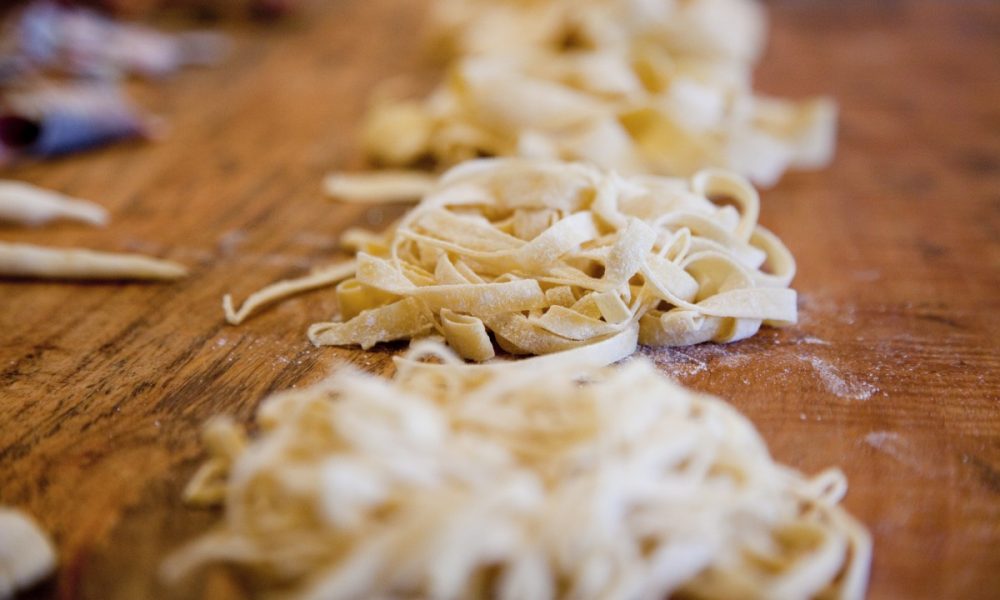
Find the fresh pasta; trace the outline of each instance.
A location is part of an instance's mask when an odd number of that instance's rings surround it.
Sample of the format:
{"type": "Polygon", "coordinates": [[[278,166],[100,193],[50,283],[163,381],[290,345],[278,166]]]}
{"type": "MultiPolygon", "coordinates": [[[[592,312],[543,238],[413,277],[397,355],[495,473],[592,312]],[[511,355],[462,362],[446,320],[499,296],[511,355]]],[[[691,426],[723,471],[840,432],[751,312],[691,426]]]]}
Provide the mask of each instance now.
{"type": "Polygon", "coordinates": [[[0,242],[0,277],[44,279],[99,280],[173,280],[186,276],[188,269],[177,263],[136,254],[113,253],[79,249],[59,249],[33,245],[0,242]]]}
{"type": "Polygon", "coordinates": [[[508,55],[545,51],[565,53],[581,50],[612,50],[625,53],[637,42],[658,46],[675,57],[727,65],[734,69],[747,69],[753,66],[763,53],[766,37],[767,21],[765,12],[759,0],[435,0],[431,5],[429,30],[433,47],[447,58],[475,55],[508,55]]]}
{"type": "Polygon", "coordinates": [[[350,202],[382,204],[390,201],[409,202],[417,200],[433,188],[435,179],[432,175],[418,172],[404,171],[400,172],[382,171],[361,176],[341,173],[331,174],[324,180],[324,188],[327,194],[350,202]]]}
{"type": "Polygon", "coordinates": [[[831,161],[835,145],[836,106],[826,97],[796,102],[754,94],[751,83],[753,65],[762,48],[765,28],[762,9],[751,0],[697,0],[681,2],[638,2],[622,0],[577,0],[511,1],[454,0],[442,3],[432,22],[440,46],[447,47],[452,60],[446,80],[425,100],[404,99],[392,94],[378,94],[365,121],[362,141],[371,157],[381,165],[404,166],[433,161],[447,167],[477,156],[508,156],[587,161],[622,172],[688,176],[705,167],[728,168],[765,187],[774,184],[788,168],[821,168],[831,161]]]}
{"type": "Polygon", "coordinates": [[[30,516],[16,509],[0,506],[0,599],[13,598],[18,591],[26,590],[47,576],[54,570],[56,563],[56,553],[47,535],[30,516]]]}
{"type": "Polygon", "coordinates": [[[282,393],[264,401],[256,418],[260,433],[251,440],[232,421],[214,419],[204,431],[210,458],[192,479],[184,495],[191,504],[224,506],[226,516],[216,529],[177,552],[164,566],[164,576],[173,581],[206,564],[228,562],[253,573],[258,592],[298,599],[413,598],[712,598],[863,599],[872,549],[868,532],[837,505],[846,490],[845,476],[833,469],[810,478],[774,462],[753,425],[724,401],[687,390],[665,378],[645,359],[632,360],[619,368],[593,368],[561,355],[545,363],[519,362],[516,369],[466,365],[442,345],[424,342],[397,361],[397,376],[390,382],[344,368],[316,387],[282,393]]]}
{"type": "Polygon", "coordinates": [[[66,219],[79,221],[95,225],[105,225],[109,218],[104,208],[92,202],[68,197],[53,191],[16,181],[0,180],[0,221],[6,221],[29,225],[40,225],[56,219],[66,219]]]}
{"type": "MultiPolygon", "coordinates": [[[[136,254],[113,253],[74,248],[63,249],[27,244],[0,242],[0,278],[87,280],[171,280],[183,277],[187,274],[186,268],[177,263],[136,254]]],[[[41,225],[57,219],[70,219],[98,226],[104,226],[109,218],[104,208],[94,203],[69,197],[53,191],[16,181],[0,181],[0,221],[9,221],[27,225],[41,225]]]]}
{"type": "Polygon", "coordinates": [[[348,232],[342,241],[357,253],[354,261],[299,280],[279,283],[253,295],[237,312],[228,296],[224,307],[229,323],[238,324],[263,304],[304,289],[334,285],[341,309],[339,318],[313,325],[307,334],[315,344],[369,348],[378,343],[439,335],[464,358],[480,362],[494,357],[496,346],[511,354],[539,355],[574,350],[587,354],[605,348],[605,365],[633,353],[638,342],[659,347],[734,341],[751,336],[764,324],[779,326],[796,322],[796,293],[788,287],[796,269],[793,257],[777,237],[757,224],[760,197],[745,179],[721,170],[703,170],[690,179],[622,176],[584,164],[520,159],[493,159],[468,162],[448,172],[421,202],[382,235],[348,232]]]}

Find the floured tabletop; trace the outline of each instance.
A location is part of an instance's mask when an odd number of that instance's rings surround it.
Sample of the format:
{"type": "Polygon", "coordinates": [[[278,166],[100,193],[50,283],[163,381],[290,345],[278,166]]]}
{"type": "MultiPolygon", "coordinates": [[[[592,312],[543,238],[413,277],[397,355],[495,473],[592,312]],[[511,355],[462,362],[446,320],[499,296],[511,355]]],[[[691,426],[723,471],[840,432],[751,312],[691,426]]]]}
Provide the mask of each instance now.
{"type": "MultiPolygon", "coordinates": [[[[421,4],[394,0],[332,2],[308,18],[267,30],[234,29],[235,53],[222,68],[182,73],[168,84],[138,90],[143,103],[171,120],[170,136],[156,144],[128,144],[52,162],[22,165],[0,173],[102,203],[112,214],[112,225],[102,230],[67,224],[31,230],[0,227],[0,240],[148,253],[186,263],[193,275],[175,284],[119,285],[0,281],[0,503],[24,507],[52,532],[60,553],[60,570],[33,596],[99,599],[240,597],[239,584],[220,571],[172,588],[159,583],[155,573],[164,555],[217,520],[218,513],[184,507],[179,494],[202,457],[198,431],[206,418],[223,412],[247,421],[263,395],[316,380],[346,360],[378,374],[391,372],[391,357],[402,345],[379,346],[372,351],[311,347],[304,335],[309,324],[332,315],[336,301],[328,291],[302,295],[263,311],[237,328],[224,324],[219,300],[229,291],[239,299],[267,283],[337,260],[336,235],[351,225],[379,228],[403,209],[338,205],[323,198],[320,181],[327,171],[363,167],[357,135],[367,96],[381,79],[408,72],[427,88],[439,74],[418,53],[421,4]]],[[[690,386],[725,397],[754,421],[778,460],[810,473],[839,464],[851,482],[845,506],[871,529],[875,542],[870,598],[990,598],[1000,594],[1000,214],[1000,7],[991,3],[781,1],[771,2],[771,43],[758,74],[758,89],[790,98],[829,93],[842,106],[838,155],[833,167],[817,173],[792,173],[763,195],[761,223],[782,237],[797,258],[800,323],[733,344],[645,351],[662,369],[690,386]]]]}

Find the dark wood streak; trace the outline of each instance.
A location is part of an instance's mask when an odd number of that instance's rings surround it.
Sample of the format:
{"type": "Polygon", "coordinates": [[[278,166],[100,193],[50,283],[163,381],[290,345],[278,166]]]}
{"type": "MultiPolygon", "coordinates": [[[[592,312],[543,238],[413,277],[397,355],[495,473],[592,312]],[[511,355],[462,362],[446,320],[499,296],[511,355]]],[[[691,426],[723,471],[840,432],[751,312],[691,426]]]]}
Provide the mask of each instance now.
{"type": "Polygon", "coordinates": [[[988,490],[994,494],[1000,495],[1000,465],[994,465],[989,463],[975,455],[966,454],[962,456],[962,461],[971,465],[976,471],[983,486],[988,490]]]}

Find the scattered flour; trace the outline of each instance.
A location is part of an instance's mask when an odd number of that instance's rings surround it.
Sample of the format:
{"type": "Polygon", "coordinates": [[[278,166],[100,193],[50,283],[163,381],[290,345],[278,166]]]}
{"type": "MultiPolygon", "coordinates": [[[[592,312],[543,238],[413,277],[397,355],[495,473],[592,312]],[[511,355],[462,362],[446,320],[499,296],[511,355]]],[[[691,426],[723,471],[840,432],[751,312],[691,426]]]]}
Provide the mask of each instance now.
{"type": "Polygon", "coordinates": [[[933,477],[946,474],[946,470],[942,468],[928,463],[919,457],[911,442],[896,432],[882,431],[874,431],[867,434],[864,438],[864,442],[874,449],[887,455],[925,477],[933,477]]]}
{"type": "Polygon", "coordinates": [[[282,254],[265,254],[263,255],[251,255],[241,256],[241,262],[251,262],[259,264],[265,264],[270,266],[308,268],[312,266],[312,262],[307,258],[282,254]]]}
{"type": "Polygon", "coordinates": [[[219,238],[217,245],[217,250],[220,255],[225,256],[229,256],[235,253],[238,248],[247,237],[247,233],[241,230],[237,229],[228,232],[219,238]]]}
{"type": "Polygon", "coordinates": [[[331,238],[331,236],[327,233],[303,232],[295,235],[294,242],[300,245],[321,250],[330,250],[337,247],[337,241],[331,238]]]}
{"type": "Polygon", "coordinates": [[[377,227],[382,225],[384,221],[384,210],[380,207],[372,207],[366,211],[365,216],[366,223],[371,227],[377,227]]]}
{"type": "Polygon", "coordinates": [[[132,238],[124,241],[124,249],[131,252],[135,252],[157,256],[168,256],[172,259],[188,262],[208,263],[215,259],[213,253],[199,248],[195,248],[180,246],[173,247],[132,238]]]}
{"type": "Polygon", "coordinates": [[[861,282],[875,282],[882,279],[882,273],[877,269],[868,269],[866,270],[856,270],[852,272],[854,279],[861,282]]]}
{"type": "Polygon", "coordinates": [[[126,240],[124,246],[126,250],[159,256],[168,256],[176,260],[204,263],[213,263],[220,258],[225,258],[239,262],[257,265],[261,264],[279,267],[294,267],[307,269],[313,266],[312,261],[305,257],[286,254],[267,254],[251,252],[238,252],[239,247],[248,235],[243,230],[232,230],[219,238],[213,251],[200,248],[182,247],[170,247],[163,245],[134,239],[126,240]]]}
{"type": "MultiPolygon", "coordinates": [[[[686,379],[711,370],[739,370],[753,367],[756,361],[774,365],[785,365],[784,373],[788,374],[795,365],[805,363],[819,379],[826,390],[840,398],[858,401],[868,400],[880,390],[876,386],[851,374],[842,372],[838,367],[805,349],[811,346],[829,346],[830,342],[814,337],[804,337],[794,341],[796,349],[776,343],[765,355],[754,352],[746,352],[740,345],[704,344],[689,347],[656,349],[643,347],[640,352],[655,362],[661,371],[677,379],[686,379]]],[[[753,384],[753,377],[744,377],[741,381],[746,385],[753,384]]]]}
{"type": "Polygon", "coordinates": [[[675,378],[685,378],[694,376],[713,368],[731,368],[738,367],[749,360],[749,357],[719,344],[702,344],[695,346],[680,348],[664,348],[660,349],[641,347],[640,352],[653,361],[665,373],[675,378]]]}
{"type": "Polygon", "coordinates": [[[842,398],[862,401],[867,400],[879,389],[870,383],[859,380],[849,375],[845,376],[834,366],[820,358],[814,357],[803,357],[817,373],[828,391],[842,398]]]}

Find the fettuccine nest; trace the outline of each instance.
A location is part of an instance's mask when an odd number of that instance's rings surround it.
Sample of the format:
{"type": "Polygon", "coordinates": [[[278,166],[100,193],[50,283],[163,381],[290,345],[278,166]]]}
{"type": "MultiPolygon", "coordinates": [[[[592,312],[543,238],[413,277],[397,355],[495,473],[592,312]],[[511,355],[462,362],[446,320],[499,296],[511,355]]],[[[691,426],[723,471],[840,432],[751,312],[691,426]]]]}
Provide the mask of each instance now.
{"type": "Polygon", "coordinates": [[[282,282],[253,295],[238,312],[227,296],[225,306],[229,322],[239,323],[258,306],[287,294],[343,281],[335,288],[340,305],[340,318],[311,326],[308,337],[317,345],[358,346],[367,349],[380,342],[439,334],[464,358],[481,362],[495,356],[495,344],[509,353],[538,355],[574,350],[611,363],[633,353],[637,343],[655,346],[683,346],[707,341],[730,342],[754,335],[762,324],[784,325],[796,322],[796,293],[788,288],[796,263],[781,241],[756,223],[760,201],[754,188],[738,175],[716,170],[701,171],[689,180],[654,177],[625,177],[582,164],[506,159],[472,161],[454,169],[410,212],[384,235],[350,232],[342,240],[358,252],[356,261],[296,281],[282,282]]]}
{"type": "Polygon", "coordinates": [[[788,168],[814,169],[828,165],[835,147],[836,107],[827,97],[798,102],[756,95],[751,84],[753,66],[764,44],[765,20],[761,7],[751,0],[560,0],[524,1],[440,0],[431,25],[440,46],[448,47],[452,60],[446,80],[425,100],[409,100],[384,90],[376,98],[365,122],[363,142],[369,155],[385,166],[405,166],[431,161],[447,167],[477,156],[509,156],[586,161],[621,172],[689,176],[705,166],[735,170],[760,185],[773,185],[788,168]]]}
{"type": "Polygon", "coordinates": [[[497,367],[468,367],[440,345],[423,345],[397,364],[400,370],[392,383],[345,369],[314,388],[285,392],[264,402],[257,416],[260,435],[247,445],[242,432],[229,422],[215,421],[206,434],[213,456],[187,488],[189,501],[225,505],[225,519],[216,530],[187,547],[166,565],[165,574],[174,579],[206,563],[228,562],[250,569],[266,592],[282,591],[281,597],[323,600],[374,598],[622,599],[682,597],[766,599],[863,598],[870,558],[870,540],[866,531],[837,505],[847,486],[840,471],[829,471],[810,479],[773,461],[753,425],[720,399],[689,392],[658,374],[652,364],[640,358],[616,369],[585,369],[567,360],[497,367]],[[430,354],[445,364],[417,363],[430,354]]]}

